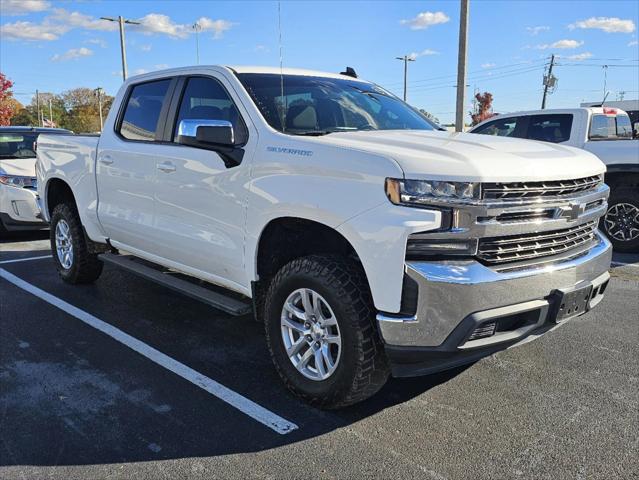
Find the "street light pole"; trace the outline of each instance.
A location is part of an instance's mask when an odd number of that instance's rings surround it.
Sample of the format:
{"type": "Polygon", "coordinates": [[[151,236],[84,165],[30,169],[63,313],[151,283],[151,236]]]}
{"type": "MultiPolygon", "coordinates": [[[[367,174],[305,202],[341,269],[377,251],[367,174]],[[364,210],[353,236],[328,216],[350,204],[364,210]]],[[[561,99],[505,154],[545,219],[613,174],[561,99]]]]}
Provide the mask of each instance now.
{"type": "Polygon", "coordinates": [[[455,132],[461,132],[464,130],[464,106],[466,86],[466,73],[467,51],[467,37],[469,6],[469,0],[461,0],[460,11],[460,22],[459,39],[458,62],[457,86],[456,109],[456,113],[455,132]]]}
{"type": "Polygon", "coordinates": [[[192,27],[195,31],[196,41],[196,60],[198,66],[200,62],[199,49],[199,32],[201,29],[200,23],[195,22],[192,27]]]}
{"type": "Polygon", "coordinates": [[[139,22],[127,19],[121,16],[116,17],[118,18],[106,17],[101,17],[101,19],[113,22],[118,22],[119,26],[121,48],[122,66],[122,70],[123,80],[126,81],[127,75],[126,49],[125,44],[125,37],[124,24],[131,24],[138,25],[141,23],[139,22]]]}
{"type": "Polygon", "coordinates": [[[406,55],[405,55],[401,57],[396,57],[397,60],[400,60],[404,62],[404,82],[403,99],[406,103],[407,99],[407,68],[408,62],[411,62],[416,60],[410,56],[406,55]]]}

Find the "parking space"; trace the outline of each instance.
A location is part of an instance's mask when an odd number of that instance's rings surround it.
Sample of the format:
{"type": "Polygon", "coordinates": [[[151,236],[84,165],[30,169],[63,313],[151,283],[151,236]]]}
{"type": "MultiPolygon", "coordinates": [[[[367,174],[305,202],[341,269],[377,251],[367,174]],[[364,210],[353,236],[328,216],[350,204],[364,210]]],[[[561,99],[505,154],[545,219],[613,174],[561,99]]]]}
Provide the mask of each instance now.
{"type": "Polygon", "coordinates": [[[0,311],[0,478],[96,478],[127,476],[138,478],[186,477],[203,478],[357,478],[375,476],[391,478],[632,478],[639,475],[639,464],[634,454],[639,446],[639,256],[617,256],[610,288],[598,309],[523,347],[498,353],[471,366],[431,377],[393,380],[373,399],[342,411],[326,412],[306,406],[288,393],[271,366],[261,326],[248,317],[234,318],[111,266],[94,285],[72,287],[59,281],[50,258],[45,234],[18,236],[0,245],[0,311]]]}

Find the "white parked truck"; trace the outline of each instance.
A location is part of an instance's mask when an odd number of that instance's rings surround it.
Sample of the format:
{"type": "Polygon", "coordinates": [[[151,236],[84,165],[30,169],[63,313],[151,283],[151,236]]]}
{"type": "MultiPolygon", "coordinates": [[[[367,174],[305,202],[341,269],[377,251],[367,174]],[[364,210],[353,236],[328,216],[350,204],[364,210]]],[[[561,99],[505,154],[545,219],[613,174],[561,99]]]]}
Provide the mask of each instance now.
{"type": "Polygon", "coordinates": [[[201,66],[166,70],[128,79],[119,91],[100,137],[42,136],[38,148],[38,190],[43,212],[51,223],[51,245],[59,275],[69,283],[93,282],[108,261],[235,315],[252,312],[264,326],[273,364],[288,387],[296,394],[319,408],[337,408],[363,400],[376,392],[390,376],[424,375],[462,365],[547,332],[564,320],[583,314],[601,301],[609,279],[611,245],[596,227],[607,207],[608,187],[603,183],[604,165],[589,152],[559,145],[439,131],[415,110],[373,83],[349,75],[260,67],[201,66]]]}
{"type": "Polygon", "coordinates": [[[474,127],[470,132],[488,135],[504,136],[544,141],[581,148],[593,153],[606,165],[605,183],[611,188],[608,210],[601,220],[601,227],[611,240],[615,249],[621,252],[639,252],[639,140],[633,138],[633,128],[626,112],[612,107],[591,107],[589,108],[553,109],[518,112],[500,115],[487,120],[474,127]]]}

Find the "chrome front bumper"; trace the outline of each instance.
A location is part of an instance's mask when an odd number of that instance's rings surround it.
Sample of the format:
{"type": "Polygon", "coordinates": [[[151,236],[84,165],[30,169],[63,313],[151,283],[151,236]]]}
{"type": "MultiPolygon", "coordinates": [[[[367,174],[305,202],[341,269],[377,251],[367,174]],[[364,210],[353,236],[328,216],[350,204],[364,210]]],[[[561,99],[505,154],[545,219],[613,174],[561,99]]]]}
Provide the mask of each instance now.
{"type": "Polygon", "coordinates": [[[425,261],[407,262],[406,274],[418,284],[417,314],[408,317],[381,313],[377,314],[377,323],[381,337],[387,346],[404,347],[437,347],[445,345],[459,351],[520,340],[543,325],[554,322],[555,308],[553,300],[558,292],[566,292],[591,285],[593,294],[586,309],[594,307],[602,298],[606,283],[612,255],[611,245],[601,233],[597,231],[597,243],[579,256],[539,266],[504,272],[499,272],[473,260],[425,261]],[[469,341],[468,337],[475,327],[491,319],[525,314],[529,320],[521,328],[482,339],[469,341]]]}

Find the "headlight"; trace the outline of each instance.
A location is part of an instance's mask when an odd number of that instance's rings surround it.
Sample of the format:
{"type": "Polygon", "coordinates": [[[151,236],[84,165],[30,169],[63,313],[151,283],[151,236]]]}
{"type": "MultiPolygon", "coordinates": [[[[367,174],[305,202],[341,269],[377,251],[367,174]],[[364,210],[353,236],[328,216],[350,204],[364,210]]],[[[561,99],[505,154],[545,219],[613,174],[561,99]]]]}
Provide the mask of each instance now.
{"type": "Polygon", "coordinates": [[[21,176],[7,175],[0,175],[0,184],[20,188],[37,188],[37,182],[36,177],[21,176]]]}
{"type": "Polygon", "coordinates": [[[407,180],[387,178],[385,186],[386,194],[391,202],[398,205],[404,205],[413,206],[426,205],[434,199],[463,200],[469,200],[478,199],[480,194],[480,184],[476,182],[459,182],[432,180],[407,180]]]}

